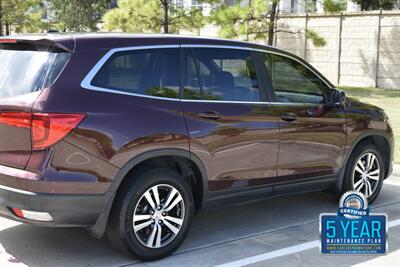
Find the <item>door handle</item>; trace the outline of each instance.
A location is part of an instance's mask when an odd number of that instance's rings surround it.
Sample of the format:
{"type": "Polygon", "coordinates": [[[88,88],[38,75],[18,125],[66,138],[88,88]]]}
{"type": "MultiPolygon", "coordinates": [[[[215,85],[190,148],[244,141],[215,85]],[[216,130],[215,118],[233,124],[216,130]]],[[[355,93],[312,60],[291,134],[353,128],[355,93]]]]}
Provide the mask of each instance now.
{"type": "Polygon", "coordinates": [[[221,118],[221,114],[217,112],[213,111],[206,111],[201,113],[200,112],[199,117],[206,119],[213,120],[217,120],[221,118]]]}
{"type": "Polygon", "coordinates": [[[286,114],[282,114],[281,117],[282,120],[290,122],[293,121],[295,121],[297,118],[296,114],[292,113],[284,113],[286,114]]]}

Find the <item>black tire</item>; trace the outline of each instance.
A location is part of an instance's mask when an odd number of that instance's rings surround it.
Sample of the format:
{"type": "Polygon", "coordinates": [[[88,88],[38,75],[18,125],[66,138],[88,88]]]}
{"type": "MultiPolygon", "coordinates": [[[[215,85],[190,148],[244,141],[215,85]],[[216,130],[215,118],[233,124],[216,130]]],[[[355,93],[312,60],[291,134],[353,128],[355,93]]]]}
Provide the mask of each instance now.
{"type": "MultiPolygon", "coordinates": [[[[132,177],[117,194],[109,219],[106,234],[112,245],[118,250],[126,254],[142,260],[148,261],[162,258],[171,254],[179,247],[186,237],[190,228],[194,212],[194,202],[192,192],[188,183],[177,173],[169,169],[159,168],[143,172],[136,177],[132,177]],[[164,246],[156,248],[150,248],[143,243],[133,229],[134,224],[133,217],[135,210],[143,195],[151,188],[157,185],[166,185],[171,186],[179,192],[183,200],[184,210],[182,217],[183,221],[179,231],[171,241],[164,246]]],[[[149,228],[150,230],[145,229],[145,231],[153,231],[149,228]]],[[[159,225],[152,226],[147,227],[156,227],[159,225]]]]}
{"type": "Polygon", "coordinates": [[[355,148],[350,157],[346,165],[346,169],[344,174],[343,183],[342,187],[341,194],[351,190],[355,190],[353,185],[352,176],[354,172],[357,163],[361,157],[367,153],[371,153],[376,156],[376,157],[379,162],[380,173],[379,174],[379,181],[377,181],[377,186],[375,190],[371,196],[367,197],[369,203],[373,203],[375,201],[379,194],[383,185],[385,170],[384,160],[381,152],[377,146],[373,144],[369,143],[362,143],[355,148]]]}

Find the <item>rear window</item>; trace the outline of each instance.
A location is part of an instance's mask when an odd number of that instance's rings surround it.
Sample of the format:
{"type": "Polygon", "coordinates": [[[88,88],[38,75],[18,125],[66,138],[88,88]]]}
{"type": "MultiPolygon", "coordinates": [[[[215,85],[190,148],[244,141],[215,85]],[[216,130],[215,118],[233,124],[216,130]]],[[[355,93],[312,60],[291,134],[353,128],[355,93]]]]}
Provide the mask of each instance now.
{"type": "Polygon", "coordinates": [[[41,51],[37,51],[2,49],[0,47],[0,97],[4,97],[15,96],[29,93],[47,88],[54,83],[70,57],[70,53],[65,52],[59,53],[41,51]]]}

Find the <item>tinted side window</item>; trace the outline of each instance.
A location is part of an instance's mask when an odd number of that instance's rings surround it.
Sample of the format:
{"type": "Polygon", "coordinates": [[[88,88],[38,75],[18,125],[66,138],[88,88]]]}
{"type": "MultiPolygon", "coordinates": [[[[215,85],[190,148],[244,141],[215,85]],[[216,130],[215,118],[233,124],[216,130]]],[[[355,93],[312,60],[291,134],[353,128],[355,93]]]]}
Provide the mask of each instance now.
{"type": "Polygon", "coordinates": [[[175,98],[179,98],[180,66],[180,56],[179,49],[150,49],[146,50],[141,50],[123,51],[114,53],[102,67],[92,80],[91,85],[125,92],[162,97],[175,98]]]}
{"type": "Polygon", "coordinates": [[[302,103],[308,103],[317,104],[324,103],[324,91],[326,90],[325,85],[315,74],[302,64],[289,58],[273,54],[264,54],[266,66],[270,73],[271,78],[277,101],[279,102],[302,103]]]}
{"type": "Polygon", "coordinates": [[[197,100],[202,99],[200,83],[197,72],[197,69],[196,62],[190,49],[185,49],[184,58],[185,62],[184,63],[185,66],[184,71],[184,89],[183,93],[184,99],[193,99],[197,100]]]}
{"type": "Polygon", "coordinates": [[[260,96],[258,83],[250,52],[244,50],[205,48],[198,48],[193,49],[199,75],[200,84],[202,87],[202,98],[206,100],[244,101],[260,101],[260,96]]]}

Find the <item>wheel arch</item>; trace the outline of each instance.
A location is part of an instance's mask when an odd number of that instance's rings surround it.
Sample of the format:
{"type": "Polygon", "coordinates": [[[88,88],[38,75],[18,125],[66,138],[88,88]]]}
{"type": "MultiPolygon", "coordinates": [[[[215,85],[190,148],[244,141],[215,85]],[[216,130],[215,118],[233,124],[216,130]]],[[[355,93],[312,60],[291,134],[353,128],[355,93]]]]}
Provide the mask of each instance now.
{"type": "Polygon", "coordinates": [[[390,135],[383,131],[375,130],[370,130],[363,133],[358,136],[352,144],[346,153],[345,157],[343,161],[341,170],[340,170],[335,188],[335,192],[340,192],[342,187],[344,176],[345,170],[347,166],[349,160],[356,147],[366,142],[371,142],[375,144],[379,147],[383,146],[389,150],[389,157],[384,157],[385,163],[385,179],[390,175],[390,166],[392,159],[393,153],[392,149],[393,149],[392,143],[390,135]]]}
{"type": "Polygon", "coordinates": [[[148,151],[138,155],[130,160],[122,167],[114,178],[108,192],[112,192],[112,196],[109,201],[108,205],[104,209],[102,213],[94,226],[92,226],[89,230],[94,237],[100,238],[104,235],[108,220],[109,215],[113,205],[116,194],[126,180],[135,168],[150,160],[165,157],[178,157],[182,159],[185,159],[194,164],[194,165],[198,170],[197,179],[200,179],[201,184],[200,199],[196,200],[198,201],[196,209],[200,210],[204,204],[207,196],[208,188],[208,178],[205,166],[198,157],[189,151],[183,149],[169,148],[164,149],[159,149],[148,151]]]}

